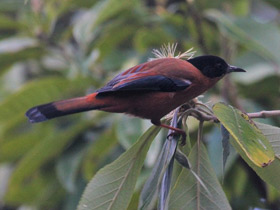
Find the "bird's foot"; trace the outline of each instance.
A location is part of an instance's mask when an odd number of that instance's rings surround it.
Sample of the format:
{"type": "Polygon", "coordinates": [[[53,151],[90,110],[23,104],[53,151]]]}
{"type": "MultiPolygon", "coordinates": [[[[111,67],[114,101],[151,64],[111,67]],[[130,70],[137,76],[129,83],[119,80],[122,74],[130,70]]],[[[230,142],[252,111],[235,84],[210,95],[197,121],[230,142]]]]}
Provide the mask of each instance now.
{"type": "Polygon", "coordinates": [[[159,123],[155,122],[152,121],[152,123],[158,126],[172,130],[172,131],[167,137],[168,140],[169,138],[170,137],[180,135],[181,135],[182,138],[181,141],[180,145],[183,146],[186,144],[186,132],[183,130],[179,128],[173,127],[169,125],[159,123]]]}

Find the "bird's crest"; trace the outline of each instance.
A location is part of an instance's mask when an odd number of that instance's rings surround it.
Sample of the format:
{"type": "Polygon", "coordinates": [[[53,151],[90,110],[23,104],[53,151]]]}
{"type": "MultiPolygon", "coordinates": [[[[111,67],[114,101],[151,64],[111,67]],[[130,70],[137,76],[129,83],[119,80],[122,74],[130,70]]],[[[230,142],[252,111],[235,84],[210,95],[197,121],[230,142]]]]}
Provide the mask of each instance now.
{"type": "Polygon", "coordinates": [[[177,43],[172,43],[174,44],[167,43],[169,44],[165,44],[159,49],[153,49],[152,52],[155,57],[156,58],[149,58],[149,62],[150,61],[163,58],[171,58],[184,59],[182,58],[188,59],[192,58],[196,52],[192,50],[194,49],[192,48],[182,53],[180,52],[179,51],[178,55],[175,55],[176,50],[177,46],[177,43]]]}

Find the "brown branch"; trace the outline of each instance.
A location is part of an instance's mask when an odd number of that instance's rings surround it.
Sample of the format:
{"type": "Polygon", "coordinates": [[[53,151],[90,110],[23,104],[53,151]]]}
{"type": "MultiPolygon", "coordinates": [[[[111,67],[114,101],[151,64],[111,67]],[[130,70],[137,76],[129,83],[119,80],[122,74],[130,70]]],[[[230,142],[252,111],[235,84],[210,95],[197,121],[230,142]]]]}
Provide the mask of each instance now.
{"type": "MultiPolygon", "coordinates": [[[[280,116],[280,110],[273,110],[271,111],[263,111],[251,113],[248,113],[246,114],[250,117],[248,118],[263,118],[276,117],[280,116]]],[[[208,115],[201,113],[200,114],[200,118],[203,118],[203,120],[208,121],[210,121],[219,122],[219,121],[214,115],[210,116],[212,115],[208,115]]]]}
{"type": "Polygon", "coordinates": [[[249,113],[248,116],[251,118],[266,118],[280,116],[280,110],[274,110],[272,111],[262,111],[253,113],[249,113]]]}

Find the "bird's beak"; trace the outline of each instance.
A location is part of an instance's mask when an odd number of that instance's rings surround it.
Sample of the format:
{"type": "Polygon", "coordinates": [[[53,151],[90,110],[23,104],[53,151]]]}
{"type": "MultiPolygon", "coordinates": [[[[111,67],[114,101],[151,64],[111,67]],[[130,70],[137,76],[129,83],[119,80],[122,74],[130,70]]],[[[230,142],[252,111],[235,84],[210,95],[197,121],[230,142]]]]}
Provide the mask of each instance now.
{"type": "Polygon", "coordinates": [[[228,69],[228,73],[235,72],[246,72],[244,69],[234,66],[229,65],[228,69]]]}

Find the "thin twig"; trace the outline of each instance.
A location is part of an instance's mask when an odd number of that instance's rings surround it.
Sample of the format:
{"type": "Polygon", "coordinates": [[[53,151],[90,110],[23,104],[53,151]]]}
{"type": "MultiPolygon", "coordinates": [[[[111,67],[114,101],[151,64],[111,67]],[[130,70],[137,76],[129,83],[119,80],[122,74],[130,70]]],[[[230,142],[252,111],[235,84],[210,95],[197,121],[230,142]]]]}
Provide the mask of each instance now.
{"type": "Polygon", "coordinates": [[[203,126],[204,120],[200,120],[199,123],[198,133],[197,140],[197,141],[199,145],[202,141],[203,133],[203,126]]]}
{"type": "MultiPolygon", "coordinates": [[[[198,153],[197,151],[198,156],[197,163],[198,161],[197,168],[197,172],[196,172],[199,177],[200,177],[200,170],[201,152],[200,153],[201,146],[200,146],[202,142],[203,130],[203,123],[204,121],[200,119],[199,124],[197,140],[198,147],[197,145],[198,153]]],[[[197,206],[199,207],[200,199],[200,183],[197,183],[197,206]]],[[[199,209],[201,208],[197,208],[199,209]]]]}
{"type": "MultiPolygon", "coordinates": [[[[248,117],[251,118],[263,118],[276,117],[280,116],[280,110],[274,110],[270,111],[263,111],[251,113],[247,113],[248,117]]],[[[213,115],[206,115],[202,113],[200,113],[200,118],[201,118],[206,121],[210,121],[219,122],[219,120],[213,115]]]]}
{"type": "Polygon", "coordinates": [[[263,111],[252,113],[248,113],[248,116],[251,118],[266,118],[280,116],[280,110],[273,110],[271,111],[263,111]]]}

